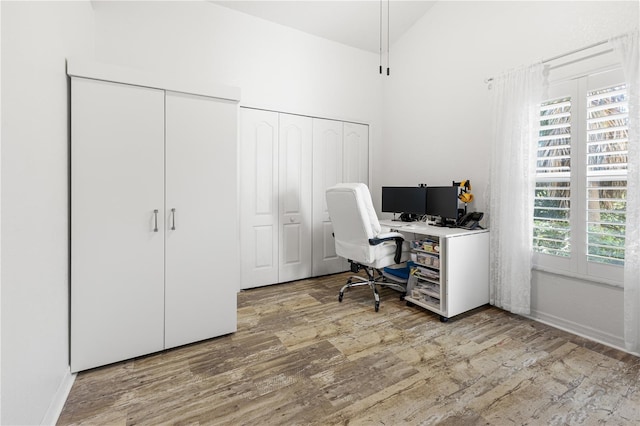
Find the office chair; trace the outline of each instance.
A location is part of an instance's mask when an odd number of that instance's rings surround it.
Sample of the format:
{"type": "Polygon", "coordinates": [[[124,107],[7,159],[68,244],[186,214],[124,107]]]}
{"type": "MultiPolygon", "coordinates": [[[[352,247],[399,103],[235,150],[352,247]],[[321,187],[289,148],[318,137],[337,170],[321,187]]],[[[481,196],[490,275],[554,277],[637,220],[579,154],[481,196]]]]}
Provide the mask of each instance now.
{"type": "Polygon", "coordinates": [[[334,232],[336,253],[350,262],[352,272],[357,273],[361,269],[365,270],[367,278],[356,275],[350,277],[345,285],[341,288],[338,301],[342,302],[344,291],[353,287],[367,285],[373,290],[375,303],[375,312],[379,310],[380,299],[377,286],[384,286],[401,291],[403,297],[406,291],[406,281],[381,272],[383,268],[406,261],[410,256],[410,247],[404,240],[403,235],[397,232],[389,232],[383,233],[374,209],[368,187],[362,183],[343,183],[326,189],[326,198],[328,209],[334,232]]]}

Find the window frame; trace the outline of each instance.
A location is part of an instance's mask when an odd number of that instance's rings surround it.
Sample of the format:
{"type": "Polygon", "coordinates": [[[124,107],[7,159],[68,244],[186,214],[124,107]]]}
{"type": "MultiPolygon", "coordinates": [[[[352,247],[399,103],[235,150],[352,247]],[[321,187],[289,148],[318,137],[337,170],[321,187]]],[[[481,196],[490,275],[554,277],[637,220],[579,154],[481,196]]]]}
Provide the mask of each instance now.
{"type": "Polygon", "coordinates": [[[550,83],[543,102],[567,96],[571,99],[570,161],[571,165],[570,180],[570,237],[571,251],[569,257],[563,257],[532,251],[532,263],[534,269],[545,271],[560,275],[573,277],[588,281],[603,283],[622,287],[624,272],[624,267],[620,265],[606,264],[587,261],[587,254],[587,142],[587,95],[590,91],[625,83],[624,75],[619,65],[612,65],[607,67],[560,81],[550,83]]]}

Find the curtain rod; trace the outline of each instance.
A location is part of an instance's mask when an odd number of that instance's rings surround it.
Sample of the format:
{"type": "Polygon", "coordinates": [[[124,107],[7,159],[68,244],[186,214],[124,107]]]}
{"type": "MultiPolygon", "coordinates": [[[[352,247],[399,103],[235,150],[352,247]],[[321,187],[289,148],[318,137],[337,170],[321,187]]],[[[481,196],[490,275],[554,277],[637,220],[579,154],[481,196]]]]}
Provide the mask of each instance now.
{"type": "MultiPolygon", "coordinates": [[[[603,40],[598,42],[597,42],[584,47],[580,48],[561,54],[552,57],[547,59],[544,59],[540,62],[544,64],[577,53],[606,44],[609,40],[603,40]]],[[[487,84],[493,81],[495,79],[492,77],[486,79],[483,81],[487,84]]]]}
{"type": "Polygon", "coordinates": [[[576,53],[603,45],[609,42],[607,41],[609,40],[605,40],[577,49],[546,59],[543,59],[542,62],[544,64],[564,57],[569,56],[576,53]]]}

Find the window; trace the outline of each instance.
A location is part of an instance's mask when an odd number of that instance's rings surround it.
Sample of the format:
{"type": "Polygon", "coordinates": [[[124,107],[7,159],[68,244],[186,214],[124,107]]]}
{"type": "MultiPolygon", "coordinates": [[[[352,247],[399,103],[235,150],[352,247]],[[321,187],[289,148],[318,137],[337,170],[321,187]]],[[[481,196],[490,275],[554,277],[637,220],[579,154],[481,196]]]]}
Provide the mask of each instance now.
{"type": "Polygon", "coordinates": [[[624,251],[628,128],[628,105],[624,80],[620,71],[608,71],[579,78],[550,87],[550,98],[542,104],[540,110],[540,125],[537,151],[533,246],[536,265],[587,277],[603,279],[616,282],[621,281],[624,251]]]}

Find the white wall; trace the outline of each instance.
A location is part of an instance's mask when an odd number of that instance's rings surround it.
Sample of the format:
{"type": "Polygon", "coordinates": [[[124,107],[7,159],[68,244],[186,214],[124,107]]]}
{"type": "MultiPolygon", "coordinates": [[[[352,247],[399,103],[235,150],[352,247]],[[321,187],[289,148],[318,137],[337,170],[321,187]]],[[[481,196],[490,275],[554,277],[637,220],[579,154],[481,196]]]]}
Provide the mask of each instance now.
{"type": "MultiPolygon", "coordinates": [[[[638,1],[541,2],[466,2],[440,1],[400,40],[392,48],[392,75],[384,87],[384,107],[383,138],[375,142],[376,159],[372,186],[374,195],[379,194],[381,185],[426,183],[431,185],[450,184],[451,180],[470,179],[476,199],[472,207],[480,211],[487,211],[486,192],[489,175],[490,130],[489,93],[484,79],[521,65],[528,64],[609,38],[639,26],[638,1]]],[[[622,291],[618,288],[573,280],[537,272],[533,276],[532,299],[533,317],[621,348],[622,334],[622,291]]]]}
{"type": "Polygon", "coordinates": [[[2,156],[1,172],[2,222],[1,227],[2,281],[2,361],[1,382],[2,424],[40,424],[54,406],[63,402],[64,388],[70,381],[68,361],[68,149],[68,113],[65,56],[89,52],[93,49],[93,14],[89,2],[71,2],[63,4],[2,1],[2,10],[2,95],[2,156]]]}
{"type": "Polygon", "coordinates": [[[212,80],[222,84],[240,87],[242,91],[241,105],[344,120],[360,121],[375,124],[380,120],[382,80],[378,72],[378,59],[376,55],[313,36],[211,3],[191,2],[96,2],[96,51],[98,60],[174,76],[212,80]]]}
{"type": "Polygon", "coordinates": [[[557,327],[624,350],[623,327],[623,314],[624,292],[622,288],[600,283],[584,281],[540,271],[533,271],[531,300],[532,310],[531,316],[541,321],[557,327]]]}

